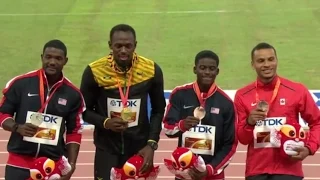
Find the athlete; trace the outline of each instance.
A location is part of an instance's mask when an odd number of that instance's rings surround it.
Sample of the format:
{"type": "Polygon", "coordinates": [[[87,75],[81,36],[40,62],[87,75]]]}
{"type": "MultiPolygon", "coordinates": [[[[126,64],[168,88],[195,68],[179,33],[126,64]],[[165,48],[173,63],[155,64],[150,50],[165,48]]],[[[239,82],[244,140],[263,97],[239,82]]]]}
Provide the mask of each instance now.
{"type": "Polygon", "coordinates": [[[224,170],[229,163],[236,150],[238,142],[235,131],[236,123],[236,117],[233,102],[215,83],[216,76],[219,74],[219,58],[217,54],[209,50],[205,50],[198,53],[195,58],[194,72],[198,79],[193,83],[176,87],[170,96],[166,114],[163,120],[165,134],[170,138],[179,137],[178,146],[191,148],[193,152],[202,156],[206,164],[206,171],[202,173],[197,171],[196,169],[192,169],[189,173],[193,180],[203,179],[224,179],[224,170]],[[189,139],[196,138],[207,141],[206,144],[197,143],[189,139]],[[206,129],[204,134],[204,129],[206,129]]]}
{"type": "Polygon", "coordinates": [[[120,24],[113,27],[110,32],[110,37],[109,46],[112,51],[109,55],[101,58],[89,64],[85,69],[82,77],[81,88],[88,110],[84,114],[84,120],[89,123],[95,125],[94,134],[94,143],[96,147],[94,166],[96,180],[110,178],[110,171],[112,167],[120,168],[132,156],[137,153],[144,157],[144,163],[141,169],[142,173],[147,172],[153,165],[154,152],[157,148],[161,130],[161,124],[166,104],[164,96],[163,76],[161,68],[153,61],[139,55],[135,51],[137,43],[135,30],[131,26],[124,24],[120,24]],[[152,109],[149,122],[147,108],[147,102],[149,94],[152,109]]]}
{"type": "Polygon", "coordinates": [[[7,148],[9,153],[7,164],[5,170],[5,179],[9,180],[24,179],[28,179],[30,176],[29,168],[35,158],[44,156],[56,161],[60,159],[64,154],[65,143],[64,138],[64,134],[66,131],[66,141],[68,160],[72,168],[71,172],[61,179],[70,179],[74,171],[81,141],[82,134],[82,114],[85,109],[84,101],[80,92],[68,79],[64,77],[62,71],[68,60],[67,55],[67,49],[63,42],[59,40],[51,40],[44,45],[43,52],[41,56],[42,64],[42,69],[37,70],[12,78],[6,85],[3,91],[3,97],[0,106],[0,122],[3,129],[11,133],[7,148]]]}
{"type": "Polygon", "coordinates": [[[237,128],[238,137],[241,144],[248,145],[246,165],[246,180],[302,180],[304,175],[302,168],[302,162],[307,156],[315,154],[319,147],[320,127],[320,112],[308,90],[305,86],[300,83],[294,82],[277,75],[277,71],[278,61],[276,51],[274,47],[267,43],[260,43],[252,49],[251,56],[252,59],[251,64],[257,74],[257,80],[242,88],[237,91],[235,97],[235,103],[237,111],[239,124],[237,128]],[[258,140],[257,136],[266,133],[270,133],[270,129],[286,122],[299,122],[299,112],[303,119],[307,122],[310,128],[310,137],[305,147],[297,148],[298,155],[287,158],[280,156],[280,150],[266,138],[268,140],[262,141],[258,140]],[[264,120],[264,132],[259,131],[256,124],[260,120],[264,120]],[[277,124],[270,123],[273,119],[277,119],[277,124]],[[265,106],[260,106],[260,102],[264,102],[265,106]]]}

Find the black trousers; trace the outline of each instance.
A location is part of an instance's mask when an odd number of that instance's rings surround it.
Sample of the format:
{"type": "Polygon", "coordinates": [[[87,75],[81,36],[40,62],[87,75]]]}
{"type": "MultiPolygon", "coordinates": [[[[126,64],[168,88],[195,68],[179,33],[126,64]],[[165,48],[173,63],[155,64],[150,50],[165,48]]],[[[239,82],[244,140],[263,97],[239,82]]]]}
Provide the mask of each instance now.
{"type": "Polygon", "coordinates": [[[5,170],[5,180],[25,180],[29,178],[30,178],[30,171],[27,169],[23,169],[11,166],[6,165],[5,170]]]}
{"type": "Polygon", "coordinates": [[[125,163],[130,157],[134,155],[135,154],[130,154],[120,155],[112,154],[104,150],[97,147],[96,150],[95,154],[94,167],[94,180],[110,180],[110,172],[112,168],[112,167],[121,168],[122,168],[125,163]]]}
{"type": "Polygon", "coordinates": [[[303,177],[294,176],[290,175],[272,174],[274,175],[266,174],[261,174],[263,175],[250,176],[245,178],[245,180],[303,180],[303,177]]]}

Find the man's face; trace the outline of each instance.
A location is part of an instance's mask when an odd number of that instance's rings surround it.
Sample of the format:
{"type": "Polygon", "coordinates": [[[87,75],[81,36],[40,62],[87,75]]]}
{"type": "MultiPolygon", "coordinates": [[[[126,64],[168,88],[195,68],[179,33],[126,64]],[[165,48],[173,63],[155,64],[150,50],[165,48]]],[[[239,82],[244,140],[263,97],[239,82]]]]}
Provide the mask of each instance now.
{"type": "Polygon", "coordinates": [[[113,35],[111,41],[109,41],[109,46],[112,51],[114,58],[114,59],[118,65],[125,67],[125,66],[129,66],[131,63],[136,46],[137,41],[136,43],[134,36],[132,32],[116,31],[113,35]]]}
{"type": "Polygon", "coordinates": [[[67,63],[68,59],[65,55],[63,51],[59,49],[51,47],[47,47],[49,48],[46,48],[41,56],[42,62],[42,66],[44,70],[47,75],[57,75],[61,73],[65,64],[67,63]]]}
{"type": "Polygon", "coordinates": [[[254,53],[252,61],[252,65],[256,72],[258,76],[259,77],[263,79],[270,79],[274,77],[276,73],[277,67],[277,63],[278,61],[274,50],[270,48],[271,49],[264,49],[256,50],[254,53]]]}
{"type": "Polygon", "coordinates": [[[197,76],[197,81],[203,85],[210,85],[214,83],[216,77],[219,73],[219,69],[217,65],[216,60],[209,58],[203,58],[199,60],[198,63],[194,68],[194,72],[197,76]]]}

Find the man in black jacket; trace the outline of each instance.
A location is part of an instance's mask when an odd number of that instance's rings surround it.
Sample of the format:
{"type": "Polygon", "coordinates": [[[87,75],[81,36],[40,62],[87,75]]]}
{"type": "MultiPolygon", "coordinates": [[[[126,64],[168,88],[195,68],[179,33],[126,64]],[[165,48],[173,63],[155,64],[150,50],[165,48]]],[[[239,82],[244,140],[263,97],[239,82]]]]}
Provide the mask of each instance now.
{"type": "Polygon", "coordinates": [[[154,62],[135,53],[135,49],[137,44],[135,30],[130,26],[123,23],[112,28],[110,32],[110,37],[109,46],[112,51],[109,55],[101,58],[89,64],[84,71],[80,88],[85,100],[87,106],[87,110],[84,114],[84,120],[89,123],[95,125],[94,136],[94,142],[96,149],[94,167],[96,180],[101,179],[105,180],[110,178],[110,171],[112,167],[122,167],[125,162],[132,156],[137,153],[144,157],[144,163],[141,170],[143,174],[152,167],[153,163],[154,152],[157,148],[157,144],[159,140],[162,127],[161,124],[166,104],[164,96],[163,77],[161,68],[154,62]],[[151,115],[149,123],[147,108],[147,104],[148,94],[151,102],[151,115]]]}
{"type": "MultiPolygon", "coordinates": [[[[42,64],[42,69],[34,71],[15,77],[9,81],[3,91],[3,97],[0,104],[0,123],[3,129],[12,132],[8,144],[8,149],[9,155],[5,172],[5,179],[10,180],[24,180],[30,177],[29,168],[34,159],[38,157],[47,157],[55,161],[59,160],[64,154],[65,145],[64,138],[64,134],[66,131],[66,138],[68,161],[72,168],[71,172],[66,176],[61,179],[68,180],[74,172],[80,146],[82,134],[82,123],[83,125],[82,114],[85,109],[84,101],[80,92],[69,80],[64,77],[62,71],[68,60],[67,55],[67,49],[63,42],[59,40],[52,40],[44,45],[43,52],[41,56],[42,64]]],[[[40,174],[32,174],[36,176],[40,177],[40,174]]],[[[50,173],[47,168],[46,173],[50,173]]],[[[45,173],[41,176],[46,177],[45,173]]]]}
{"type": "Polygon", "coordinates": [[[199,172],[194,168],[189,171],[189,175],[195,180],[199,180],[203,178],[208,179],[224,179],[224,169],[229,163],[236,150],[238,142],[235,131],[236,123],[237,122],[235,112],[233,101],[215,84],[215,79],[219,72],[219,57],[212,51],[205,50],[198,53],[195,58],[194,72],[197,76],[196,82],[177,87],[173,90],[169,99],[169,103],[166,114],[163,121],[165,134],[170,138],[179,137],[178,146],[190,148],[193,152],[202,156],[206,164],[206,172],[199,172]]]}

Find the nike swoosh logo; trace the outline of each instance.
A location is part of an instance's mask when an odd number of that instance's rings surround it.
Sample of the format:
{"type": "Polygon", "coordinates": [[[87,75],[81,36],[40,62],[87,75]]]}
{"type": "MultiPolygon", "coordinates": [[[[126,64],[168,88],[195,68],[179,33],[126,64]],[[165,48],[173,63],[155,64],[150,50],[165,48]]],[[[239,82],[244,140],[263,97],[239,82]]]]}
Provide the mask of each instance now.
{"type": "Polygon", "coordinates": [[[254,106],[258,103],[251,103],[251,106],[254,106]]]}
{"type": "Polygon", "coordinates": [[[28,93],[28,95],[29,97],[34,96],[38,96],[38,94],[34,94],[28,93]]]}
{"type": "Polygon", "coordinates": [[[194,106],[185,106],[184,104],[183,108],[186,109],[193,107],[194,106]]]}

